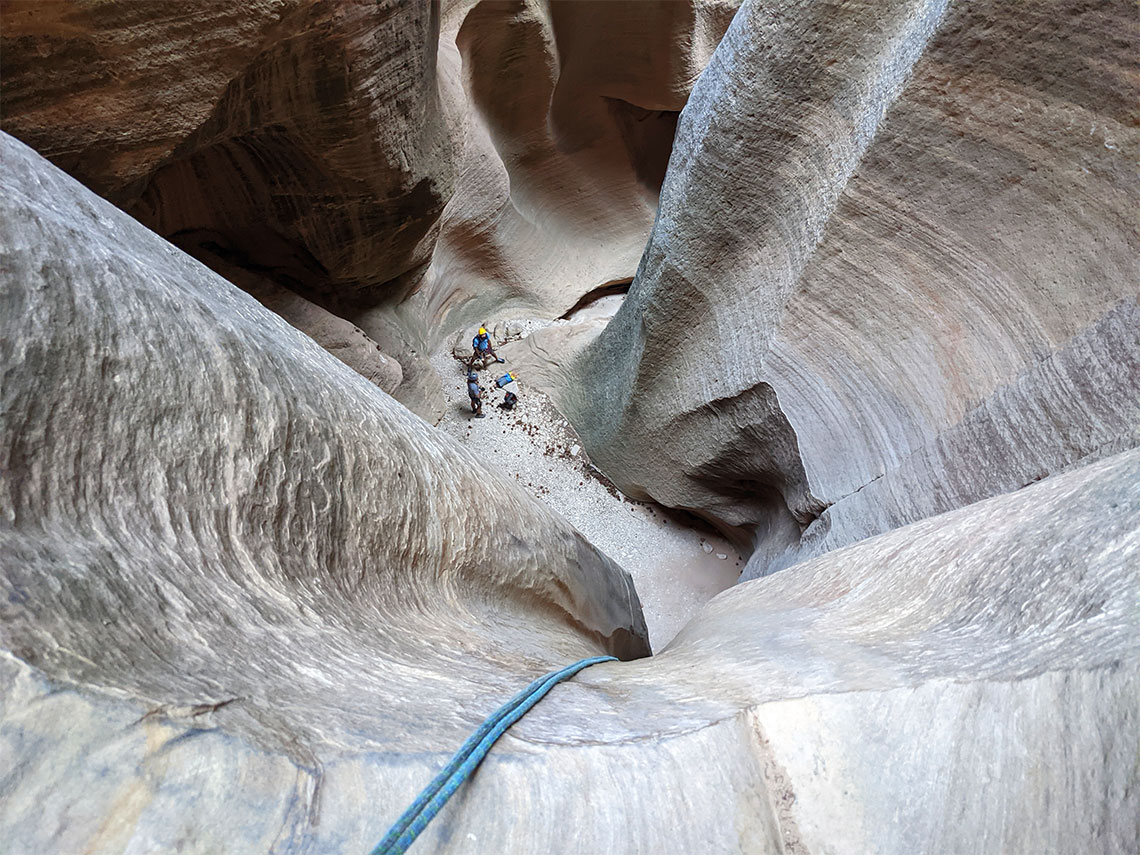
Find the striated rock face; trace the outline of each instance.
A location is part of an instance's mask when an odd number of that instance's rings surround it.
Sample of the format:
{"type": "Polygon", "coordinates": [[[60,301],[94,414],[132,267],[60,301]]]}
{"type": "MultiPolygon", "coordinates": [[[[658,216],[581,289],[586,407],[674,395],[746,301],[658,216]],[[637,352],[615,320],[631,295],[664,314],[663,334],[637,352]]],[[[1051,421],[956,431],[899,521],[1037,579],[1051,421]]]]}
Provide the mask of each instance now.
{"type": "Polygon", "coordinates": [[[200,9],[146,1],[114,4],[70,2],[14,3],[5,31],[5,127],[157,231],[188,248],[211,241],[248,269],[269,271],[279,283],[344,297],[379,287],[426,262],[432,251],[431,233],[451,192],[452,170],[448,129],[441,113],[435,73],[438,9],[434,4],[274,2],[239,8],[213,2],[200,9]]]}
{"type": "MultiPolygon", "coordinates": [[[[637,600],[623,573],[567,526],[243,294],[7,137],[0,137],[5,168],[2,216],[0,527],[0,835],[13,853],[163,851],[321,853],[367,851],[472,727],[516,689],[547,668],[607,649],[631,657],[646,651],[637,600]]],[[[895,530],[722,594],[656,658],[596,666],[556,690],[515,727],[416,845],[426,852],[974,852],[1134,852],[1140,842],[1140,793],[1134,785],[1140,726],[1134,704],[1140,685],[1140,451],[1125,452],[1010,494],[895,530]]]]}
{"type": "Polygon", "coordinates": [[[138,194],[141,184],[208,116],[229,82],[249,61],[252,54],[298,3],[287,0],[253,0],[239,9],[226,3],[169,4],[160,0],[129,0],[125,2],[92,2],[88,0],[5,0],[1,61],[3,126],[92,189],[120,205],[138,194]]]}
{"type": "Polygon", "coordinates": [[[403,379],[400,363],[383,353],[379,344],[354,325],[268,278],[206,252],[211,267],[229,281],[253,296],[264,306],[309,336],[326,350],[389,394],[395,393],[403,379]]]}
{"type": "Polygon", "coordinates": [[[445,112],[451,119],[456,173],[455,189],[441,217],[438,240],[415,293],[403,302],[345,308],[346,315],[402,361],[405,383],[396,395],[412,409],[434,419],[440,400],[437,378],[426,357],[459,330],[487,319],[488,311],[560,316],[593,290],[632,277],[649,231],[680,108],[732,17],[737,0],[654,3],[641,1],[456,3],[444,9],[439,42],[438,71],[445,112]]]}
{"type": "MultiPolygon", "coordinates": [[[[440,14],[436,4],[372,3],[330,4],[293,0],[236,7],[216,3],[190,7],[147,1],[115,4],[78,2],[14,3],[5,9],[3,127],[168,238],[261,299],[318,342],[384,388],[394,391],[404,376],[387,354],[371,355],[378,344],[345,320],[337,300],[400,299],[410,287],[401,278],[423,267],[431,256],[440,217],[454,180],[451,132],[441,108],[435,69],[440,14]]],[[[403,340],[382,342],[400,350],[403,340]]]]}
{"type": "MultiPolygon", "coordinates": [[[[3,127],[218,272],[260,293],[286,288],[361,330],[401,364],[399,399],[431,419],[441,405],[437,379],[426,354],[493,305],[558,316],[592,289],[632,275],[649,231],[679,111],[735,11],[736,0],[581,2],[328,3],[294,0],[237,7],[209,3],[204,10],[156,2],[98,4],[69,0],[45,4],[16,2],[5,13],[3,127]]],[[[324,315],[294,311],[291,323],[315,316],[306,333],[329,345],[324,315]]]]}
{"type": "Polygon", "coordinates": [[[467,690],[448,685],[447,703],[460,705],[513,686],[512,661],[536,669],[603,650],[630,657],[649,653],[640,607],[628,576],[538,502],[498,476],[224,281],[5,136],[3,343],[4,482],[2,540],[5,592],[2,637],[7,649],[50,676],[183,708],[244,698],[241,731],[256,743],[306,754],[318,744],[353,743],[381,706],[388,721],[403,719],[408,729],[444,703],[418,678],[434,658],[465,663],[467,690]]]}
{"type": "Polygon", "coordinates": [[[462,177],[445,217],[431,275],[433,299],[455,302],[457,295],[562,314],[590,289],[631,275],[644,247],[672,143],[677,115],[735,11],[735,2],[576,2],[480,3],[447,19],[457,54],[441,53],[441,64],[461,76],[468,126],[462,145],[462,177]]]}
{"type": "Polygon", "coordinates": [[[683,113],[653,233],[625,306],[554,391],[600,467],[626,491],[757,531],[753,574],[1038,480],[1140,442],[1140,252],[1136,170],[1140,92],[1132,69],[1138,32],[1133,4],[1059,2],[1014,9],[1002,3],[904,0],[888,3],[756,3],[743,6],[683,113]]]}
{"type": "Polygon", "coordinates": [[[203,230],[225,235],[230,250],[241,255],[243,267],[266,268],[314,295],[356,299],[374,295],[430,258],[436,224],[450,193],[453,174],[447,124],[440,110],[435,61],[439,12],[433,4],[304,3],[283,23],[283,31],[265,44],[227,87],[207,119],[181,145],[174,159],[152,175],[143,194],[128,210],[163,235],[176,236],[203,230]]]}

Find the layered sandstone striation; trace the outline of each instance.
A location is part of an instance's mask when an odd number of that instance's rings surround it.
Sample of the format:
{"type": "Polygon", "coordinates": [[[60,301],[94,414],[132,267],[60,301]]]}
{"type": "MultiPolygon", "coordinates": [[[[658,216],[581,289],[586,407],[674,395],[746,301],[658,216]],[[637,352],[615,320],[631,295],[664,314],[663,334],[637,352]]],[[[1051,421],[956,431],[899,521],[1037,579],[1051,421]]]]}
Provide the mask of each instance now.
{"type": "MultiPolygon", "coordinates": [[[[593,289],[632,276],[650,228],[679,110],[736,10],[730,0],[578,2],[329,3],[295,0],[236,7],[215,3],[189,7],[154,1],[104,4],[65,0],[5,5],[3,127],[224,276],[259,292],[285,288],[363,332],[401,365],[398,399],[434,421],[442,404],[437,377],[427,358],[439,342],[493,307],[521,307],[556,317],[593,289]]],[[[290,318],[323,345],[344,352],[323,315],[306,310],[290,318]]],[[[392,372],[357,356],[355,366],[371,377],[392,372]]]]}
{"type": "Polygon", "coordinates": [[[231,80],[297,3],[284,0],[255,0],[242,6],[242,15],[225,3],[174,4],[144,0],[132,2],[91,2],[87,0],[5,0],[0,62],[2,118],[4,127],[93,190],[119,204],[134,200],[148,176],[206,119],[231,80]]]}
{"type": "Polygon", "coordinates": [[[154,229],[257,296],[336,355],[390,392],[403,378],[392,359],[341,315],[329,298],[389,292],[387,284],[424,265],[431,253],[439,215],[450,193],[453,171],[448,128],[441,114],[434,72],[439,10],[430,4],[327,4],[292,0],[236,7],[218,3],[181,5],[150,1],[111,4],[64,0],[30,3],[17,1],[5,5],[3,127],[154,229]]]}
{"type": "Polygon", "coordinates": [[[5,6],[4,127],[163,235],[189,247],[212,243],[217,254],[232,257],[251,270],[271,273],[279,283],[347,297],[378,288],[428,261],[438,217],[451,193],[453,170],[449,130],[440,109],[435,60],[439,10],[434,4],[274,2],[239,8],[211,2],[197,7],[154,2],[100,4],[69,0],[41,4],[17,2],[5,6]]]}
{"type": "Polygon", "coordinates": [[[243,731],[258,744],[307,750],[320,741],[349,742],[378,709],[409,728],[444,703],[419,677],[434,657],[460,664],[470,677],[466,693],[447,687],[447,704],[463,705],[513,685],[515,662],[534,669],[605,650],[628,657],[649,653],[639,602],[628,577],[563,521],[218,277],[5,135],[3,370],[3,542],[5,647],[51,676],[186,708],[244,697],[243,731]],[[355,694],[355,701],[329,695],[330,680],[355,694]]]}
{"type": "Polygon", "coordinates": [[[443,400],[428,355],[462,329],[507,312],[557,317],[597,288],[633,275],[651,225],[679,111],[736,10],[735,0],[662,3],[621,0],[617,2],[484,2],[445,6],[441,19],[437,67],[443,110],[450,120],[456,176],[454,190],[440,218],[437,241],[413,293],[402,299],[345,307],[344,314],[401,360],[406,381],[396,397],[434,422],[443,400]]]}
{"type": "Polygon", "coordinates": [[[0,141],[0,837],[13,852],[365,852],[482,718],[541,672],[602,651],[621,656],[562,685],[510,732],[416,846],[436,852],[1137,852],[1140,724],[1140,263],[1135,6],[1118,0],[1009,6],[990,0],[851,2],[728,2],[539,2],[170,4],[12,1],[4,7],[2,125],[162,236],[154,234],[5,134],[0,141]],[[528,313],[554,319],[631,277],[630,294],[611,322],[588,312],[503,349],[571,418],[595,462],[629,494],[700,513],[755,548],[747,581],[716,597],[654,658],[630,577],[557,516],[384,393],[433,418],[442,400],[429,358],[474,324],[528,313]]]}
{"type": "Polygon", "coordinates": [[[625,306],[580,359],[553,373],[552,391],[585,440],[591,456],[624,490],[755,532],[753,574],[1038,480],[1140,442],[1140,226],[1136,164],[1140,91],[1132,68],[1139,34],[1133,4],[1058,2],[1013,10],[1002,3],[756,3],[743,6],[682,114],[654,229],[625,306]]]}
{"type": "MultiPolygon", "coordinates": [[[[249,298],[7,137],[0,137],[5,168],[0,224],[3,288],[0,574],[0,833],[12,852],[234,851],[300,853],[367,851],[471,728],[521,685],[547,668],[608,649],[630,658],[646,651],[636,596],[623,573],[566,525],[249,298]]],[[[721,594],[658,657],[596,666],[558,689],[514,728],[416,846],[438,852],[774,852],[882,851],[1132,852],[1140,841],[1135,766],[1140,736],[1134,701],[1140,684],[1140,451],[1125,452],[999,497],[889,532],[721,594]]]]}

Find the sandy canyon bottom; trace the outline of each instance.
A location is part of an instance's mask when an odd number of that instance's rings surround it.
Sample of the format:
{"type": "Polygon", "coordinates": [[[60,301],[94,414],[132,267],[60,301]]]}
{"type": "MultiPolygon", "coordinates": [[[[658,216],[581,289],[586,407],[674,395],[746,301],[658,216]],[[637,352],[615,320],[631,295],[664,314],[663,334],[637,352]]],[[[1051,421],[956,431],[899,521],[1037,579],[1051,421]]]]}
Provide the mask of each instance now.
{"type": "MultiPolygon", "coordinates": [[[[661,650],[708,600],[737,582],[745,562],[733,545],[697,520],[650,503],[632,501],[616,490],[590,462],[571,426],[541,391],[528,387],[524,376],[507,386],[519,396],[519,405],[510,412],[499,407],[505,393],[493,381],[511,368],[511,364],[493,364],[479,372],[484,404],[484,418],[473,417],[466,389],[465,368],[446,345],[433,353],[433,364],[441,376],[447,407],[438,427],[480,457],[488,466],[508,476],[575,526],[597,548],[615,560],[633,577],[641,601],[654,652],[661,650]]],[[[543,322],[512,321],[528,333],[543,322]]]]}

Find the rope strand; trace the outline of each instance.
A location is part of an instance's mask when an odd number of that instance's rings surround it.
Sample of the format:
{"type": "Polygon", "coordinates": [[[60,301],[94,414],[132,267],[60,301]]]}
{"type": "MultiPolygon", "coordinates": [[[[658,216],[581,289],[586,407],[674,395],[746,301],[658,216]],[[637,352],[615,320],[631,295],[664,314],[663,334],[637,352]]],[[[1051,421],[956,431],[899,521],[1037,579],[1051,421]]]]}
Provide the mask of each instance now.
{"type": "Polygon", "coordinates": [[[544,697],[554,686],[593,664],[618,660],[610,655],[584,659],[571,665],[538,678],[490,715],[462,745],[449,762],[403,813],[370,855],[403,855],[432,819],[480,763],[501,735],[544,697]]]}

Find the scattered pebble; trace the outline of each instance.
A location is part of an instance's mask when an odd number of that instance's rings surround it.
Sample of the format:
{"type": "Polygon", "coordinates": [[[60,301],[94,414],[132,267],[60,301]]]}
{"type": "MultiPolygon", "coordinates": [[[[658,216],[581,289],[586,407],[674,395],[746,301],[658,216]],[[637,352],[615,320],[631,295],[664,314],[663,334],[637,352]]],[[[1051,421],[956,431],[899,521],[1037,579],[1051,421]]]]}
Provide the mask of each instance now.
{"type": "MultiPolygon", "coordinates": [[[[491,463],[491,467],[571,522],[590,542],[619,562],[632,575],[644,608],[653,648],[659,650],[700,608],[703,603],[738,579],[740,568],[714,560],[714,554],[723,561],[731,551],[722,539],[678,520],[676,526],[666,514],[657,514],[652,505],[628,499],[590,463],[578,437],[542,392],[527,389],[520,407],[509,413],[489,406],[487,419],[473,422],[468,414],[466,386],[444,384],[447,411],[438,427],[491,463]],[[631,513],[619,515],[613,512],[624,504],[631,513]]],[[[433,353],[433,362],[442,377],[464,372],[447,349],[433,353]]]]}

